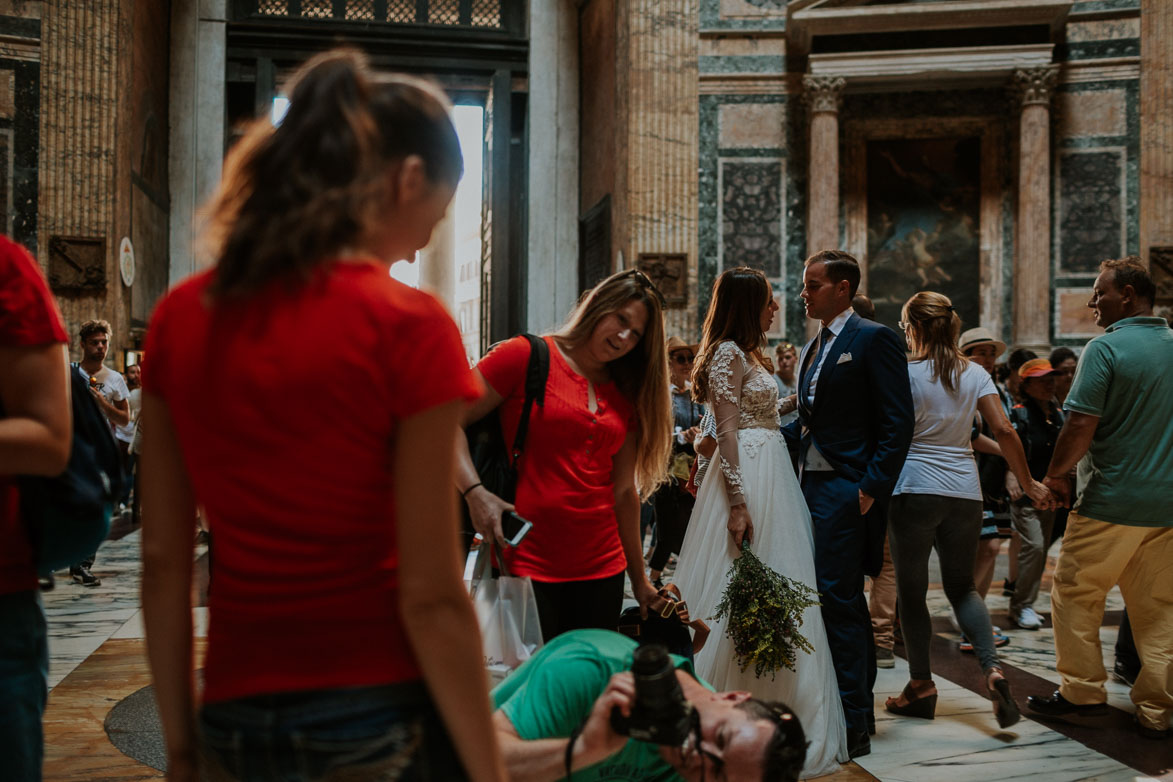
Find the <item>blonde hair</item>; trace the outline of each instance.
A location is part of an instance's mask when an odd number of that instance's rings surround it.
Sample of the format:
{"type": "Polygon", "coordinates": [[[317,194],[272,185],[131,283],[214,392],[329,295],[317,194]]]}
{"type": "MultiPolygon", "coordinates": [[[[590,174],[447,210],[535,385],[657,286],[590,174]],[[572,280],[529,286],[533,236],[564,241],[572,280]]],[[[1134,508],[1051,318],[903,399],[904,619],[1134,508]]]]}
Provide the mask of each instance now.
{"type": "Polygon", "coordinates": [[[612,275],[584,294],[566,322],[553,336],[562,349],[573,350],[587,343],[601,320],[634,300],[644,302],[648,315],[644,332],[638,344],[624,356],[607,364],[608,372],[621,392],[635,408],[637,423],[635,482],[641,496],[648,497],[666,479],[672,439],[672,407],[668,389],[668,361],[665,344],[663,314],[659,293],[645,276],[628,271],[612,275]]]}
{"type": "Polygon", "coordinates": [[[967,359],[958,346],[958,341],[961,329],[961,321],[948,297],[936,292],[922,291],[911,297],[902,307],[902,319],[907,325],[907,333],[914,360],[923,360],[931,362],[934,382],[940,382],[951,394],[956,392],[961,374],[967,364],[967,359]]]}

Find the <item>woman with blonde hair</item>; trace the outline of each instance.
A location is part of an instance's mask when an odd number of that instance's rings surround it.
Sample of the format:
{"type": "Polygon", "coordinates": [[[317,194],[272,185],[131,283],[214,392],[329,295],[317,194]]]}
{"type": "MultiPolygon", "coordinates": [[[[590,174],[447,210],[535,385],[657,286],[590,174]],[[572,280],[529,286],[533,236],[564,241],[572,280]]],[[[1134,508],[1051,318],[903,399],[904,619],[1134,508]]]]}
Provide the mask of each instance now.
{"type": "Polygon", "coordinates": [[[143,397],[143,601],[148,651],[167,748],[168,779],[303,780],[327,779],[504,780],[504,768],[494,735],[476,616],[462,582],[456,504],[451,494],[455,440],[465,404],[478,396],[457,329],[439,302],[390,278],[390,265],[424,247],[452,197],[464,165],[444,93],[414,78],[374,74],[360,54],[339,50],[314,57],[291,78],[289,111],[278,127],[258,118],[228,156],[221,185],[210,203],[207,239],[217,264],[175,287],[157,306],[148,334],[143,397]],[[215,546],[202,708],[195,705],[191,608],[193,543],[198,507],[203,509],[215,546]]]}
{"type": "MultiPolygon", "coordinates": [[[[778,391],[764,350],[765,336],[778,309],[767,278],[760,270],[741,267],[727,270],[716,281],[693,376],[694,398],[707,402],[716,420],[717,451],[697,494],[696,503],[682,547],[675,578],[692,616],[712,617],[727,585],[730,565],[740,554],[743,541],[748,541],[759,558],[777,572],[815,589],[816,576],[811,518],[780,431],[778,391]]],[[[802,615],[802,632],[815,648],[813,653],[798,652],[794,671],[779,670],[774,678],[757,678],[752,671],[741,671],[732,641],[717,620],[707,643],[695,657],[696,673],[719,690],[746,690],[758,698],[786,702],[799,717],[809,744],[802,776],[806,778],[830,773],[848,759],[845,721],[821,612],[816,605],[802,615]]]]}
{"type": "MultiPolygon", "coordinates": [[[[645,608],[657,595],[645,572],[639,529],[640,496],[650,496],[666,477],[672,430],[664,336],[662,295],[646,275],[634,269],[610,276],[584,294],[563,328],[544,337],[551,354],[543,404],[532,407],[513,504],[505,501],[483,486],[462,437],[458,452],[457,487],[467,503],[474,528],[503,546],[502,513],[513,511],[534,525],[522,544],[505,550],[504,559],[512,574],[532,578],[544,640],[580,627],[615,629],[622,606],[625,569],[640,607],[645,608]]],[[[521,417],[530,344],[523,335],[496,345],[477,365],[475,372],[485,383],[485,395],[467,411],[465,426],[499,408],[505,442],[512,443],[521,417]]]]}
{"type": "Polygon", "coordinates": [[[970,442],[975,411],[979,412],[994,435],[1007,462],[1034,503],[1047,508],[1054,501],[1048,489],[1031,477],[1021,443],[1007,417],[988,372],[968,360],[957,346],[962,323],[948,298],[936,292],[919,292],[905,303],[900,324],[912,355],[908,368],[915,410],[914,438],[894,491],[889,510],[889,542],[896,573],[900,615],[911,677],[900,696],[886,700],[886,710],[898,715],[933,719],[938,695],[931,677],[929,651],[932,625],[926,603],[929,555],[934,548],[938,551],[943,586],[963,633],[972,643],[983,672],[998,724],[1004,729],[1020,720],[1019,710],[998,661],[988,612],[973,583],[973,568],[982,522],[982,491],[970,442]]]}

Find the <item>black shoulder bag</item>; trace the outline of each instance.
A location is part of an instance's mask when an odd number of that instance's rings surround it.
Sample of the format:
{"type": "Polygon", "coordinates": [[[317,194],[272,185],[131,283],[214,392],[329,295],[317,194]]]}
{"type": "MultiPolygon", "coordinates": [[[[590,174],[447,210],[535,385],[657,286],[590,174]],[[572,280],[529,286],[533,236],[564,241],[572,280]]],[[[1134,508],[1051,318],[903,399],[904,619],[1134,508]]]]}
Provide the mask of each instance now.
{"type": "MultiPolygon", "coordinates": [[[[518,463],[525,443],[531,411],[534,403],[544,407],[544,397],[550,362],[549,349],[544,339],[528,333],[523,335],[530,342],[530,352],[525,381],[525,401],[512,447],[507,451],[499,413],[495,410],[467,427],[465,431],[472,460],[481,484],[491,492],[508,502],[514,502],[518,475],[518,463]]],[[[461,501],[464,552],[467,557],[475,532],[466,503],[461,501]]]]}

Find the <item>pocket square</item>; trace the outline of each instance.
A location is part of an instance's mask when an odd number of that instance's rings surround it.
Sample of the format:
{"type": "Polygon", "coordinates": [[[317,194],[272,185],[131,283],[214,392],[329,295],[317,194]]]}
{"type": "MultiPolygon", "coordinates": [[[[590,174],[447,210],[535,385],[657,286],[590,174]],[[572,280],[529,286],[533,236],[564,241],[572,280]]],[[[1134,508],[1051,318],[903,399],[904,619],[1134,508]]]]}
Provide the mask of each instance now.
{"type": "Polygon", "coordinates": [[[847,363],[853,360],[850,352],[846,352],[841,354],[836,363],[836,365],[847,363]]]}

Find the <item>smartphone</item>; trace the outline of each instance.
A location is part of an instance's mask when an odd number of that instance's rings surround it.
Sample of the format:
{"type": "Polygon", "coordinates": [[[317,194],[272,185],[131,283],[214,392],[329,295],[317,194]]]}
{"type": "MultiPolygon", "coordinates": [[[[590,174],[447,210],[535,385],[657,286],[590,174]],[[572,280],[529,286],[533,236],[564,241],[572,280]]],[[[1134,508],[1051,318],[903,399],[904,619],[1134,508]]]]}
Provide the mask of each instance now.
{"type": "Polygon", "coordinates": [[[505,511],[502,515],[502,529],[507,544],[511,546],[516,546],[521,542],[532,528],[532,522],[521,517],[516,513],[512,511],[505,511]]]}

